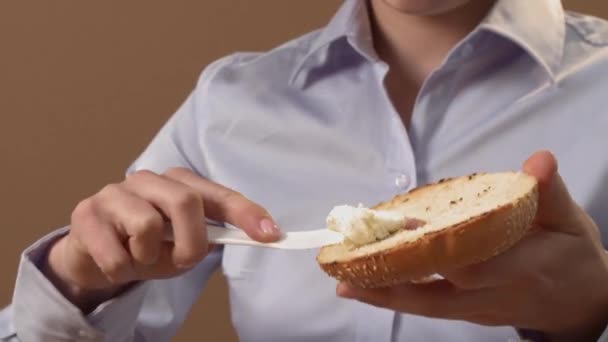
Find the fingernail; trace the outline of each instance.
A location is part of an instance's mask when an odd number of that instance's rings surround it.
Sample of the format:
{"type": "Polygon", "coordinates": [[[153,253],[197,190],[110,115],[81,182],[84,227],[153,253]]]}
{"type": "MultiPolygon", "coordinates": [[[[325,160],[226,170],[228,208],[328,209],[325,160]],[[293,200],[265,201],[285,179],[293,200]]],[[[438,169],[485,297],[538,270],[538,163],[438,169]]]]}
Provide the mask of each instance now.
{"type": "Polygon", "coordinates": [[[192,263],[194,264],[177,264],[176,267],[180,269],[190,269],[194,267],[197,263],[192,263]]]}
{"type": "Polygon", "coordinates": [[[260,228],[262,232],[266,235],[271,235],[273,236],[278,235],[281,233],[277,225],[272,220],[268,218],[265,218],[260,221],[260,228]]]}
{"type": "Polygon", "coordinates": [[[336,293],[339,297],[348,298],[352,298],[353,296],[353,294],[349,287],[345,284],[343,283],[339,283],[336,289],[336,293]]]}

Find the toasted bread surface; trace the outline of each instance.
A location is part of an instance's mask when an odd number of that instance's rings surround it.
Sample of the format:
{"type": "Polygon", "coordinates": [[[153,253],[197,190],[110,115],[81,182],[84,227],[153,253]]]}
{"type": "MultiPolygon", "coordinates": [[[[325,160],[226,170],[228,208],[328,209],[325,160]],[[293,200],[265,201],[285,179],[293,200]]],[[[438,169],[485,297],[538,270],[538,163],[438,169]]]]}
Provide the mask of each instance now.
{"type": "Polygon", "coordinates": [[[525,235],[536,214],[538,195],[538,184],[532,176],[518,172],[476,174],[444,180],[417,188],[374,207],[378,209],[399,211],[408,216],[426,222],[416,230],[402,230],[385,239],[353,249],[340,244],[323,247],[316,260],[328,275],[350,284],[364,288],[385,287],[420,279],[486,260],[509,249],[525,235]]]}

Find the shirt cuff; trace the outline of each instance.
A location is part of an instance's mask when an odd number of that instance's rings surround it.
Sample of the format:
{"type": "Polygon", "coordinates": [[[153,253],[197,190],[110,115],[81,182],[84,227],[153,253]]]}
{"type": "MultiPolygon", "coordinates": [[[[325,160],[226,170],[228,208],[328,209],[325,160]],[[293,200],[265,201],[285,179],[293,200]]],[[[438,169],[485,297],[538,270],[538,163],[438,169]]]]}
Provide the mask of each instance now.
{"type": "Polygon", "coordinates": [[[90,341],[127,341],[132,340],[138,315],[148,286],[146,282],[141,283],[134,286],[119,296],[100,305],[90,315],[84,316],[81,311],[64,297],[44,275],[38,267],[46,256],[48,248],[59,238],[65,235],[69,228],[64,228],[48,235],[35,243],[24,251],[20,262],[12,305],[13,323],[19,339],[23,341],[63,341],[67,340],[90,341]]]}

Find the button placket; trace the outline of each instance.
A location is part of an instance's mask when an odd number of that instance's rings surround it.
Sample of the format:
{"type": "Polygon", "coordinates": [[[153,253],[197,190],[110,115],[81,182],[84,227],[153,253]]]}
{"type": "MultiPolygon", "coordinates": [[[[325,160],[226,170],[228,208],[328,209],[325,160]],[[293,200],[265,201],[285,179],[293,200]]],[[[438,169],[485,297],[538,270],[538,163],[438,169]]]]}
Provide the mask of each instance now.
{"type": "MultiPolygon", "coordinates": [[[[410,137],[399,114],[395,109],[384,87],[380,86],[378,95],[385,105],[385,112],[386,116],[382,116],[382,121],[381,125],[386,128],[387,133],[382,136],[386,160],[385,167],[387,179],[385,181],[384,186],[390,186],[390,193],[402,193],[416,183],[416,163],[410,137]]],[[[383,63],[377,63],[375,73],[378,78],[379,85],[383,84],[385,75],[388,71],[388,66],[383,63]]]]}

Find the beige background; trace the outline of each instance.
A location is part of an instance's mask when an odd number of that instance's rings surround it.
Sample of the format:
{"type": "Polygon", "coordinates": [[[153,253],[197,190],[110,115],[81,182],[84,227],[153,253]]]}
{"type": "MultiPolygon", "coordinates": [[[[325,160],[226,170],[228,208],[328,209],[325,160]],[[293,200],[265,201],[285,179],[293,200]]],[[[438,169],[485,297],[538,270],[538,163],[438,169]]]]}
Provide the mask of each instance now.
{"type": "MultiPolygon", "coordinates": [[[[0,205],[2,237],[0,241],[0,307],[10,301],[20,251],[43,234],[67,223],[72,209],[78,200],[93,193],[106,183],[120,180],[125,169],[144,147],[151,137],[186,96],[204,66],[218,57],[236,51],[266,49],[326,23],[341,0],[291,1],[280,0],[156,1],[65,1],[0,0],[0,166],[0,205]]],[[[223,279],[216,274],[175,341],[196,341],[205,336],[207,341],[236,341],[230,325],[223,279]]],[[[608,2],[594,0],[565,1],[572,8],[608,18],[608,2]]]]}

